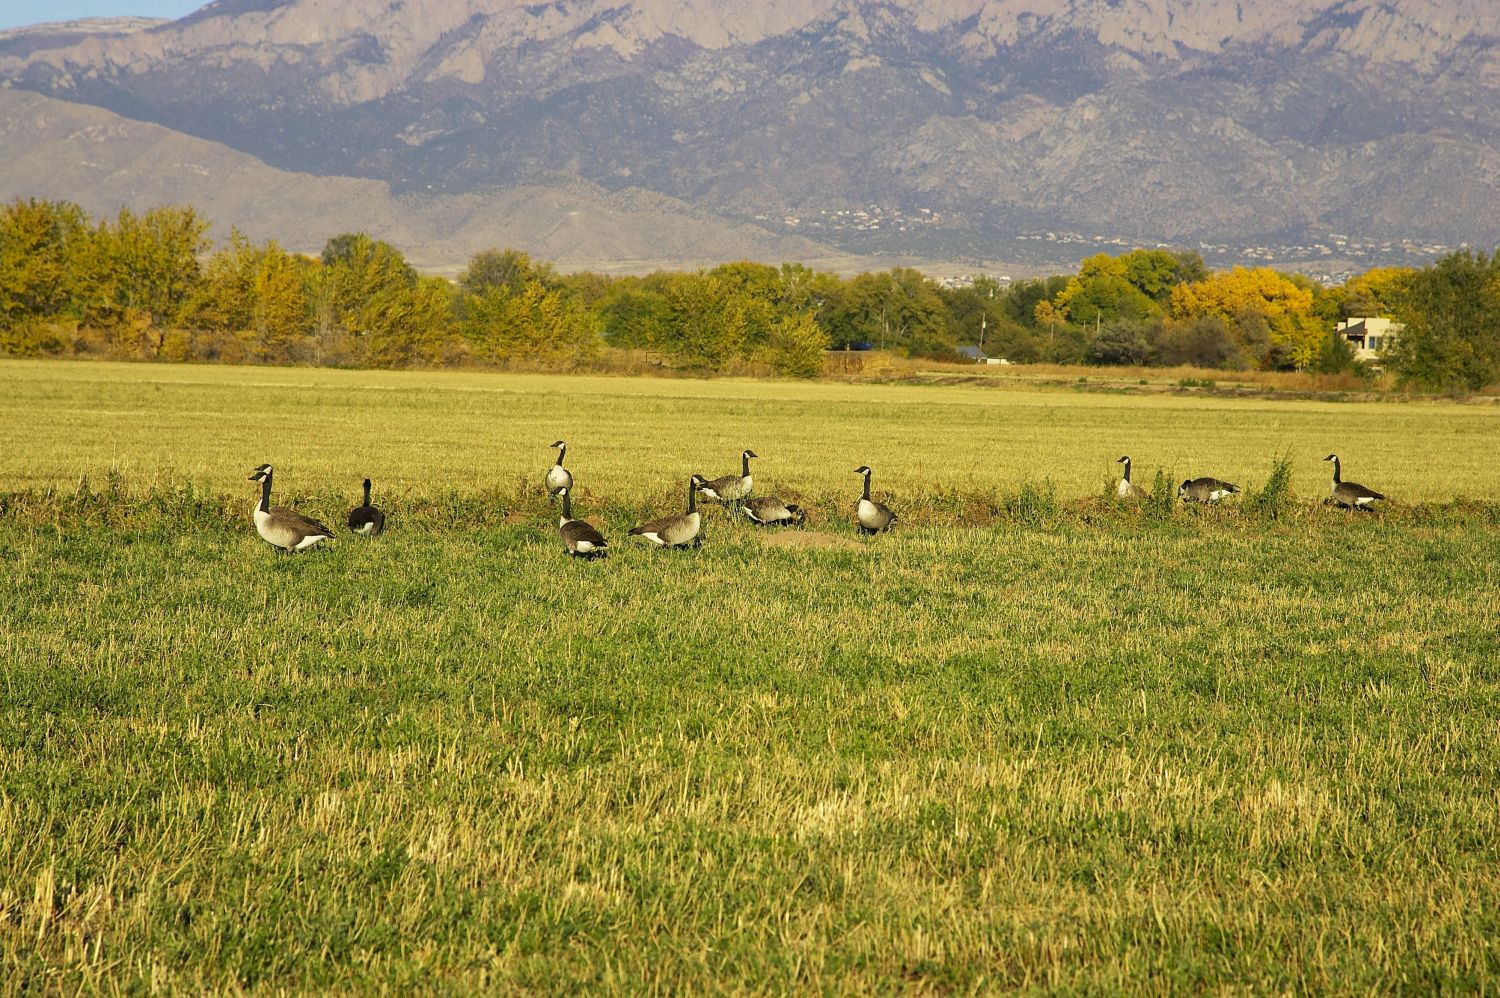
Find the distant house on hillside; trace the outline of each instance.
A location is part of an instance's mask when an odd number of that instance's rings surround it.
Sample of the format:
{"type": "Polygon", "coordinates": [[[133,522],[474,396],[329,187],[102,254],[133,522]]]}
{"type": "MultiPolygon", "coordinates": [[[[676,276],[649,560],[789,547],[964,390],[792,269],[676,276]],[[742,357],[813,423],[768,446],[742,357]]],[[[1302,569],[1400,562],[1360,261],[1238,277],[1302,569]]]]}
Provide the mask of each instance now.
{"type": "Polygon", "coordinates": [[[1337,325],[1336,331],[1354,347],[1356,360],[1371,361],[1379,359],[1380,354],[1396,344],[1404,327],[1393,319],[1373,317],[1348,318],[1337,325]]]}

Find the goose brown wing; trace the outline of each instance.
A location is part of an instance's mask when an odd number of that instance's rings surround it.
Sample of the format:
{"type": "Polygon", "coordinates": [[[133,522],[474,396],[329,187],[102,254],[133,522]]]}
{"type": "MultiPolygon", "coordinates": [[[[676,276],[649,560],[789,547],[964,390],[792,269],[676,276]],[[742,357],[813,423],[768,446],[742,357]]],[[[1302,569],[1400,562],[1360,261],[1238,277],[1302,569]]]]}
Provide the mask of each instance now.
{"type": "Polygon", "coordinates": [[[574,519],[568,521],[559,528],[562,536],[567,542],[575,545],[579,542],[586,542],[598,548],[607,547],[607,541],[599,531],[586,521],[581,519],[574,519]]]}
{"type": "Polygon", "coordinates": [[[741,480],[739,475],[727,475],[702,483],[699,487],[700,493],[711,491],[721,497],[740,484],[741,480]]]}
{"type": "Polygon", "coordinates": [[[284,507],[271,507],[269,512],[273,520],[279,525],[302,532],[303,536],[310,536],[319,535],[331,537],[335,536],[332,531],[320,522],[294,510],[284,507]]]}
{"type": "Polygon", "coordinates": [[[1376,500],[1385,500],[1387,496],[1354,482],[1341,482],[1335,490],[1335,496],[1338,500],[1351,503],[1359,499],[1376,500]]]}
{"type": "Polygon", "coordinates": [[[628,530],[629,535],[640,535],[653,533],[659,535],[678,518],[674,515],[654,519],[628,530]]]}
{"type": "Polygon", "coordinates": [[[753,514],[752,518],[759,522],[766,523],[774,522],[793,518],[794,514],[779,498],[767,496],[752,498],[745,503],[745,508],[749,514],[753,514]]]}

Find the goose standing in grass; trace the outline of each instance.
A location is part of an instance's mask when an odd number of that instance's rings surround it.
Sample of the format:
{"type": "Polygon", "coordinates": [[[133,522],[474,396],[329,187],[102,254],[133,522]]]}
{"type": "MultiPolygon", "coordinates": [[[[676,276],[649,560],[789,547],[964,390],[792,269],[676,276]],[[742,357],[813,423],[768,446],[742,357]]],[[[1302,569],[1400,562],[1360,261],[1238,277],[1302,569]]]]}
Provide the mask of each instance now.
{"type": "Polygon", "coordinates": [[[549,501],[554,501],[559,493],[564,489],[570,489],[574,482],[571,474],[564,466],[564,461],[567,444],[560,439],[550,446],[558,450],[556,464],[548,470],[545,477],[545,486],[549,494],[549,501]]]}
{"type": "Polygon", "coordinates": [[[354,533],[369,536],[379,536],[383,531],[385,517],[381,510],[371,505],[371,480],[367,478],[363,482],[363,504],[349,511],[346,524],[354,533]]]}
{"type": "Polygon", "coordinates": [[[870,489],[872,472],[868,466],[860,466],[854,472],[863,476],[863,493],[857,505],[856,514],[857,525],[860,533],[866,536],[889,530],[897,519],[896,515],[884,504],[872,500],[870,489]]]}
{"type": "Polygon", "coordinates": [[[742,513],[755,524],[764,526],[787,525],[794,524],[800,526],[805,522],[805,512],[797,505],[784,503],[778,498],[771,496],[750,498],[741,507],[742,513]]]}
{"type": "Polygon", "coordinates": [[[590,560],[607,557],[607,541],[597,529],[583,519],[575,519],[572,514],[570,498],[571,489],[565,487],[559,491],[562,499],[562,514],[559,521],[559,534],[569,555],[590,560]]]}
{"type": "Polygon", "coordinates": [[[1386,496],[1357,483],[1342,481],[1340,459],[1336,454],[1330,454],[1323,460],[1333,462],[1333,471],[1331,497],[1333,502],[1341,507],[1352,510],[1361,509],[1372,509],[1374,503],[1386,500],[1386,496]]]}
{"type": "Polygon", "coordinates": [[[687,510],[683,513],[669,515],[652,520],[631,529],[629,535],[642,537],[658,546],[680,548],[691,546],[695,548],[701,546],[701,515],[697,510],[696,497],[704,481],[701,475],[693,474],[689,480],[687,510]]]}
{"type": "Polygon", "coordinates": [[[1179,486],[1178,495],[1185,501],[1212,504],[1229,495],[1240,491],[1239,486],[1211,477],[1201,477],[1196,479],[1186,480],[1179,486]]]}
{"type": "Polygon", "coordinates": [[[273,475],[273,467],[268,463],[257,467],[248,480],[262,483],[261,499],[253,513],[253,520],[260,537],[277,548],[290,553],[307,549],[326,539],[334,538],[333,532],[319,522],[291,509],[270,506],[273,475]]]}
{"type": "Polygon", "coordinates": [[[754,451],[748,449],[742,452],[742,473],[738,475],[727,475],[711,480],[704,480],[698,488],[700,493],[704,498],[727,505],[739,502],[749,496],[752,490],[753,482],[749,463],[751,458],[759,457],[754,451]]]}
{"type": "Polygon", "coordinates": [[[1146,494],[1143,490],[1133,484],[1131,480],[1131,473],[1132,461],[1128,455],[1119,458],[1116,463],[1123,464],[1122,478],[1117,485],[1116,490],[1117,497],[1123,499],[1137,499],[1144,498],[1146,494]]]}

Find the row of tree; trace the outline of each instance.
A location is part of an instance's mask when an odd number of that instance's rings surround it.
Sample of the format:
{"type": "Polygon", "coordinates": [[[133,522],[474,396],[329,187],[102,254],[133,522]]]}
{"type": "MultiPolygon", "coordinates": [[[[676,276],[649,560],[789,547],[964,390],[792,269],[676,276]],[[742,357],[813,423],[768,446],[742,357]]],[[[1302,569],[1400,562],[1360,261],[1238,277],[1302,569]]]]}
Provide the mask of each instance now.
{"type": "Polygon", "coordinates": [[[960,288],[943,288],[916,270],[901,268],[844,278],[795,264],[734,263],[699,272],[612,278],[591,273],[563,274],[514,250],[477,253],[457,282],[418,274],[395,247],[360,233],[336,236],[316,259],[235,235],[216,249],[206,237],[209,226],[191,207],[171,206],[96,221],[66,201],[19,200],[0,208],[0,352],[102,352],[114,356],[392,367],[470,362],[564,367],[591,364],[606,346],[645,353],[680,367],[705,370],[762,369],[789,376],[817,376],[827,349],[873,347],[910,355],[949,357],[965,343],[1013,361],[1341,371],[1358,369],[1351,350],[1333,331],[1336,321],[1351,316],[1392,316],[1407,326],[1386,362],[1410,382],[1443,389],[1475,389],[1500,379],[1500,261],[1464,250],[1423,269],[1377,268],[1334,288],[1266,268],[1210,272],[1197,254],[1154,249],[1085,258],[1076,274],[1004,284],[983,276],[960,288]]]}

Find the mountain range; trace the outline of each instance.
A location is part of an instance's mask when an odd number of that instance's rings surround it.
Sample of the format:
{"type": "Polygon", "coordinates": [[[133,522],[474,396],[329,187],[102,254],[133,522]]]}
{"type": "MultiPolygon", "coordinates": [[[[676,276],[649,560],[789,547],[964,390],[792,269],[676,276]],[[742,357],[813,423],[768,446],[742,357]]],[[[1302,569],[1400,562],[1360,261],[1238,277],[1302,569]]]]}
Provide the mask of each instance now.
{"type": "Polygon", "coordinates": [[[129,19],[44,26],[0,34],[0,195],[68,196],[98,210],[146,198],[190,201],[226,225],[315,247],[332,232],[364,227],[437,264],[493,243],[516,245],[569,266],[641,267],[734,258],[989,260],[1068,256],[1081,243],[1203,246],[1232,255],[1240,247],[1381,247],[1397,255],[1465,242],[1494,246],[1500,228],[1500,8],[1486,0],[561,0],[219,0],[176,22],[129,19]]]}

